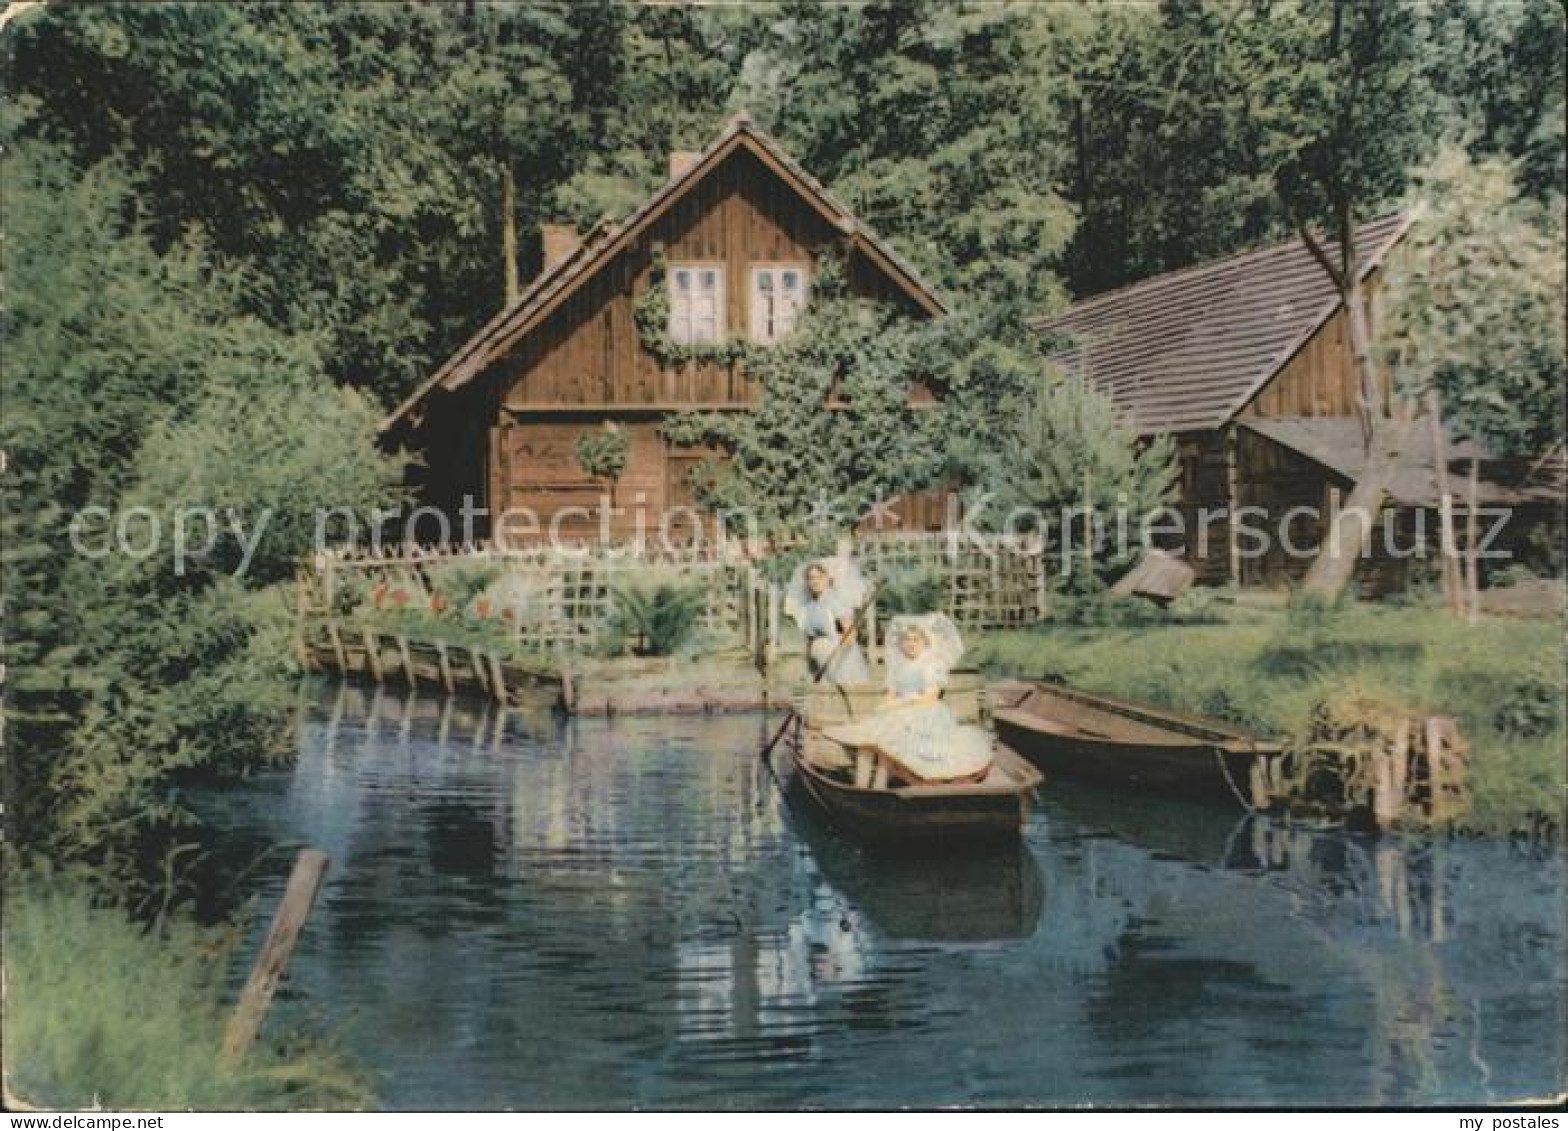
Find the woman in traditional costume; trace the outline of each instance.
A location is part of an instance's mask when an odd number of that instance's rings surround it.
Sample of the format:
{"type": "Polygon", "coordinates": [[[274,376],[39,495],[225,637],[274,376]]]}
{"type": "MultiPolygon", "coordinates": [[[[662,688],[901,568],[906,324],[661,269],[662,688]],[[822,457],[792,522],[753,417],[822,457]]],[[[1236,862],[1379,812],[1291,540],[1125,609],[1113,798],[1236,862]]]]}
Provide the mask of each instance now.
{"type": "Polygon", "coordinates": [[[797,570],[786,595],[784,610],[806,636],[808,661],[812,676],[837,684],[863,683],[871,681],[871,674],[864,654],[858,643],[850,634],[867,593],[865,580],[852,560],[845,556],[810,561],[797,570]]]}
{"type": "Polygon", "coordinates": [[[978,781],[985,776],[994,757],[992,738],[982,727],[960,724],[941,698],[948,676],[964,649],[957,628],[946,614],[895,617],[889,631],[887,695],[881,708],[868,718],[824,728],[825,737],[857,751],[856,785],[884,788],[890,776],[912,784],[978,781]]]}

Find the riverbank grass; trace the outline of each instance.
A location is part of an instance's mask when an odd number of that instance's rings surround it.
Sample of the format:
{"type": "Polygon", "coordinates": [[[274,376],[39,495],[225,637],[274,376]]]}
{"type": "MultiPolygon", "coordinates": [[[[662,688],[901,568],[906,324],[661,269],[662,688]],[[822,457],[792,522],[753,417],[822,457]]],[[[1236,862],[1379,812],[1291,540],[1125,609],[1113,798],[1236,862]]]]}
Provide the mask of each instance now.
{"type": "Polygon", "coordinates": [[[1030,630],[992,634],[977,642],[972,658],[992,676],[1063,681],[1093,691],[1147,701],[1180,711],[1210,716],[1293,742],[1305,739],[1315,708],[1363,696],[1423,714],[1452,714],[1469,744],[1468,773],[1470,804],[1460,826],[1494,834],[1539,829],[1544,817],[1560,834],[1564,794],[1564,654],[1559,621],[1485,618],[1473,626],[1431,607],[1352,604],[1338,609],[1226,607],[1211,601],[1198,615],[1144,618],[1144,622],[1120,626],[1051,624],[1030,630]]]}
{"type": "Polygon", "coordinates": [[[317,1040],[289,1036],[260,1042],[241,1068],[226,1071],[217,1058],[227,1013],[224,982],[230,948],[226,935],[181,921],[150,930],[129,920],[118,909],[94,907],[85,892],[56,884],[8,884],[4,920],[4,1066],[7,1095],[35,1107],[54,1109],[185,1110],[357,1109],[372,1105],[365,1074],[345,1057],[317,1040]]]}

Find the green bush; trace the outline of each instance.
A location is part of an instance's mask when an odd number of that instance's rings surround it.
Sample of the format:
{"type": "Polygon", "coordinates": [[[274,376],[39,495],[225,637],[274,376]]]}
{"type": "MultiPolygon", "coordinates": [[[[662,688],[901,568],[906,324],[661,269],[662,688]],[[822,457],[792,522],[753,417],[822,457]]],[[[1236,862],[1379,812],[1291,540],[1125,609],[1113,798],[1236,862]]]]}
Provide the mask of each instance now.
{"type": "Polygon", "coordinates": [[[918,569],[905,569],[891,573],[878,590],[877,599],[878,613],[885,617],[909,614],[921,614],[944,610],[948,603],[948,588],[942,577],[928,570],[918,569]]]}
{"type": "Polygon", "coordinates": [[[703,587],[662,583],[651,586],[625,585],[613,591],[614,606],[611,617],[610,636],[641,656],[669,656],[675,654],[692,638],[705,607],[706,595],[703,587]]]}
{"type": "Polygon", "coordinates": [[[262,1038],[242,1065],[232,1070],[219,1066],[218,1055],[227,1014],[225,979],[239,931],[201,930],[185,920],[164,920],[147,929],[116,909],[93,906],[86,894],[55,881],[35,879],[8,885],[3,932],[6,986],[4,1017],[6,1076],[10,1091],[30,1104],[53,1108],[197,1110],[363,1108],[373,1102],[365,1072],[317,1035],[298,1033],[262,1038]]]}
{"type": "Polygon", "coordinates": [[[431,582],[434,595],[440,598],[445,607],[454,610],[466,610],[474,600],[497,580],[501,571],[495,565],[458,563],[434,571],[431,582]]]}
{"type": "Polygon", "coordinates": [[[576,442],[575,449],[579,464],[584,472],[593,479],[613,482],[621,476],[628,462],[630,451],[630,436],[624,429],[608,424],[604,429],[583,434],[576,442]]]}

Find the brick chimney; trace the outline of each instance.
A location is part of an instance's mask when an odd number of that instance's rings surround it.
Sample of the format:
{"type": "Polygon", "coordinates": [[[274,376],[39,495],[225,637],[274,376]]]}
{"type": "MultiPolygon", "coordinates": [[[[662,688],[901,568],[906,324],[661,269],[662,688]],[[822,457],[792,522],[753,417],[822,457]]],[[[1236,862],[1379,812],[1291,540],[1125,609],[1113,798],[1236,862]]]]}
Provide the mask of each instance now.
{"type": "Polygon", "coordinates": [[[673,180],[679,177],[696,164],[700,156],[699,152],[686,150],[674,150],[669,155],[669,178],[673,180]]]}
{"type": "Polygon", "coordinates": [[[575,226],[571,224],[547,223],[541,226],[543,258],[543,269],[548,270],[571,255],[580,245],[581,241],[575,226]]]}

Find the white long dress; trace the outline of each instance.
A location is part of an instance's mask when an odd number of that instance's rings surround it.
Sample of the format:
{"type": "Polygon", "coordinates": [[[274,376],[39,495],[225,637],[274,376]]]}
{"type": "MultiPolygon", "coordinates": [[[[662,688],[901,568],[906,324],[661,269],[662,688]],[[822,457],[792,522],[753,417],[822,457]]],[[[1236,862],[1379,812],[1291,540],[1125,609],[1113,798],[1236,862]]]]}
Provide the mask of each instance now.
{"type": "Polygon", "coordinates": [[[822,678],[831,683],[846,684],[869,682],[872,678],[863,650],[853,638],[840,644],[843,637],[838,625],[842,621],[853,621],[854,610],[843,607],[844,603],[831,590],[820,598],[809,599],[799,606],[798,623],[807,640],[810,667],[814,677],[826,665],[822,678]]]}
{"type": "Polygon", "coordinates": [[[862,720],[824,728],[824,736],[845,746],[876,751],[893,763],[900,772],[915,781],[940,782],[977,778],[984,773],[994,759],[993,739],[983,728],[959,723],[949,708],[939,700],[918,705],[914,703],[932,690],[940,691],[945,683],[945,673],[931,664],[913,663],[890,675],[888,687],[894,698],[894,704],[862,720]]]}

